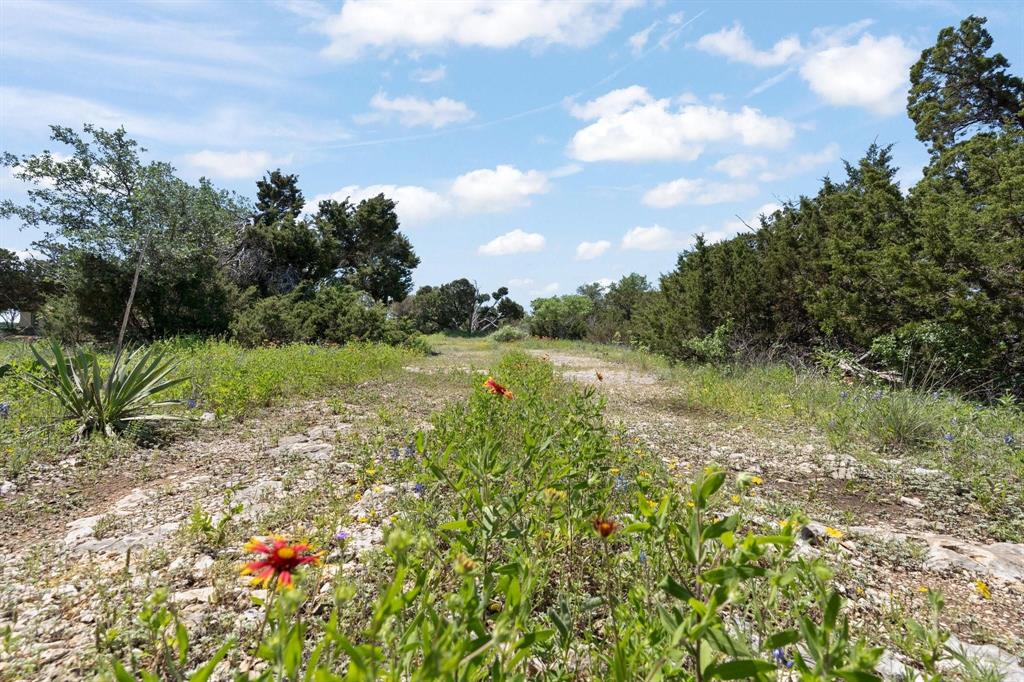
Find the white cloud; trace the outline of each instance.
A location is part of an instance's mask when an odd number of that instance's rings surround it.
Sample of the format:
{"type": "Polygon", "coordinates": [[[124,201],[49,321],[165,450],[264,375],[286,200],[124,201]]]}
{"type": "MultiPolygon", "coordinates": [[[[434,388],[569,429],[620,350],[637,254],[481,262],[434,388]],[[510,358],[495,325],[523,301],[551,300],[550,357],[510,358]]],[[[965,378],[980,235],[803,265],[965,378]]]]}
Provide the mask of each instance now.
{"type": "Polygon", "coordinates": [[[671,230],[657,225],[647,227],[636,226],[629,231],[622,237],[621,248],[629,250],[656,251],[664,251],[677,249],[682,245],[682,241],[671,230]]]}
{"type": "Polygon", "coordinates": [[[530,294],[536,296],[547,296],[555,294],[559,291],[560,285],[558,282],[552,282],[542,287],[531,291],[530,294]]]}
{"type": "Polygon", "coordinates": [[[511,255],[541,251],[544,247],[546,242],[544,236],[538,233],[527,233],[520,229],[515,229],[496,238],[478,248],[478,253],[482,255],[495,256],[511,255]]]}
{"type": "Polygon", "coordinates": [[[222,145],[227,139],[238,145],[264,145],[269,140],[288,142],[323,143],[347,139],[349,135],[344,129],[330,122],[316,123],[304,118],[264,110],[258,111],[240,108],[226,107],[205,111],[191,119],[179,114],[150,115],[137,113],[80,97],[24,88],[0,86],[0,117],[6,131],[15,130],[36,134],[47,133],[46,124],[55,123],[79,128],[86,121],[111,130],[123,125],[132,137],[197,147],[222,145]]]}
{"type": "Polygon", "coordinates": [[[599,284],[603,289],[607,291],[611,285],[615,283],[615,279],[604,277],[606,278],[600,278],[594,281],[599,284]]]}
{"type": "Polygon", "coordinates": [[[523,0],[515,3],[498,0],[462,0],[458,2],[431,3],[420,0],[346,0],[340,11],[318,27],[331,41],[324,51],[327,56],[343,59],[354,59],[370,50],[389,52],[398,48],[417,50],[438,49],[453,45],[498,49],[514,47],[522,44],[584,46],[591,44],[617,26],[623,14],[638,1],[598,0],[591,2],[564,2],[560,0],[523,0]]]}
{"type": "Polygon", "coordinates": [[[527,286],[533,284],[534,279],[530,278],[513,278],[508,281],[507,286],[512,287],[520,287],[527,286]]]}
{"type": "Polygon", "coordinates": [[[187,163],[212,178],[227,179],[254,179],[259,177],[273,166],[278,166],[290,163],[291,157],[274,158],[270,153],[263,151],[251,151],[243,150],[235,152],[223,152],[208,150],[202,150],[195,153],[189,154],[184,157],[187,163]]]}
{"type": "Polygon", "coordinates": [[[717,32],[704,35],[694,44],[697,48],[709,53],[725,57],[730,61],[741,62],[760,67],[778,66],[790,60],[801,53],[802,49],[799,38],[791,36],[781,39],[768,51],[757,50],[740,24],[736,23],[730,28],[724,28],[717,32]]]}
{"type": "Polygon", "coordinates": [[[524,172],[511,165],[500,165],[493,169],[478,169],[460,176],[454,181],[451,190],[451,195],[462,210],[470,212],[494,212],[528,204],[530,196],[549,192],[550,184],[546,175],[540,171],[532,170],[524,172]]]}
{"type": "Polygon", "coordinates": [[[446,66],[442,64],[433,69],[417,69],[412,74],[412,79],[421,83],[434,83],[443,80],[446,76],[446,66]]]}
{"type": "Polygon", "coordinates": [[[643,87],[633,86],[611,92],[585,104],[571,107],[572,115],[587,120],[596,119],[593,123],[577,131],[569,145],[568,154],[581,161],[637,161],[674,160],[691,161],[699,157],[708,142],[736,141],[746,146],[782,147],[794,136],[794,126],[784,119],[764,115],[757,109],[745,106],[739,112],[730,112],[719,108],[693,104],[674,104],[668,99],[654,100],[643,87]]]}
{"type": "Polygon", "coordinates": [[[749,198],[756,195],[758,190],[756,185],[745,183],[722,183],[708,182],[702,179],[681,178],[660,184],[645,193],[642,200],[645,205],[658,208],[667,208],[682,204],[707,205],[732,202],[749,198]]]}
{"type": "Polygon", "coordinates": [[[631,35],[627,41],[634,55],[640,54],[648,43],[651,32],[656,28],[659,22],[655,21],[644,29],[631,35]]]}
{"type": "Polygon", "coordinates": [[[812,90],[832,105],[862,107],[878,114],[894,114],[905,108],[909,67],[919,55],[905,45],[900,37],[893,35],[877,39],[866,33],[854,44],[827,47],[812,54],[802,66],[800,72],[812,90]]]}
{"type": "Polygon", "coordinates": [[[600,256],[611,247],[611,242],[604,240],[600,240],[594,242],[584,241],[579,244],[576,249],[576,260],[590,260],[600,256]]]}
{"type": "Polygon", "coordinates": [[[763,172],[758,176],[759,180],[769,182],[783,179],[801,174],[819,166],[836,160],[839,155],[839,145],[831,142],[819,151],[799,155],[794,160],[768,171],[763,172]]]}
{"type": "Polygon", "coordinates": [[[378,93],[371,98],[370,105],[375,111],[373,113],[357,115],[355,119],[359,122],[386,120],[396,117],[401,124],[407,127],[428,126],[436,129],[453,124],[466,122],[474,118],[475,114],[465,103],[445,97],[438,98],[431,101],[412,96],[390,98],[384,93],[378,93]]]}
{"type": "Polygon", "coordinates": [[[762,168],[766,166],[768,162],[766,158],[762,156],[743,154],[741,153],[722,158],[712,166],[713,169],[723,173],[733,178],[741,178],[746,177],[758,168],[762,168]]]}
{"type": "Polygon", "coordinates": [[[306,206],[307,211],[314,212],[320,201],[331,199],[339,202],[349,198],[355,202],[382,194],[396,202],[396,211],[403,225],[407,227],[416,227],[437,218],[449,212],[452,208],[451,202],[445,197],[424,187],[409,185],[400,186],[385,184],[380,184],[362,187],[354,185],[346,186],[333,193],[316,195],[306,206]]]}

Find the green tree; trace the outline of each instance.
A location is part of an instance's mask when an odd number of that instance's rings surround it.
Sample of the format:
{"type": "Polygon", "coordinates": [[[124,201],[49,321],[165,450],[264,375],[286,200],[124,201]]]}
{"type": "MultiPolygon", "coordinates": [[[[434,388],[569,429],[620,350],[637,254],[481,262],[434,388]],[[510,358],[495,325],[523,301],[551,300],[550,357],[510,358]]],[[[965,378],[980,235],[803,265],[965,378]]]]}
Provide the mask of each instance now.
{"type": "Polygon", "coordinates": [[[1024,80],[1008,73],[1009,63],[1001,53],[987,55],[992,46],[992,37],[984,27],[987,19],[970,15],[960,23],[959,28],[947,27],[940,31],[935,45],[924,50],[910,72],[911,88],[908,99],[908,114],[915,124],[918,139],[930,145],[931,152],[936,153],[955,144],[973,131],[1002,127],[1006,120],[1024,125],[1024,80]]]}
{"type": "Polygon", "coordinates": [[[50,257],[54,282],[66,298],[61,307],[78,311],[67,318],[85,319],[94,335],[105,338],[117,336],[119,348],[124,332],[145,336],[223,330],[228,326],[227,307],[221,306],[214,319],[199,324],[192,312],[201,301],[227,300],[226,282],[214,276],[234,234],[243,221],[244,209],[232,195],[216,189],[205,179],[193,186],[176,177],[170,164],[140,160],[144,150],[121,129],[112,132],[86,124],[82,135],[68,127],[52,126],[51,139],[71,148],[68,159],[48,152],[20,157],[7,153],[2,160],[20,180],[31,184],[26,204],[18,205],[9,200],[0,203],[0,217],[17,217],[26,226],[44,230],[44,237],[34,245],[50,257]],[[95,287],[101,279],[105,287],[95,287]]]}
{"type": "Polygon", "coordinates": [[[36,312],[42,304],[44,294],[49,287],[42,262],[32,259],[23,259],[15,252],[0,247],[0,320],[13,327],[15,312],[36,312]]]}
{"type": "Polygon", "coordinates": [[[533,311],[529,321],[531,335],[564,339],[580,339],[585,337],[588,331],[588,321],[594,310],[594,304],[588,297],[579,294],[535,299],[531,304],[533,311]]]}
{"type": "Polygon", "coordinates": [[[386,304],[404,299],[412,288],[412,270],[421,263],[407,237],[399,231],[400,226],[395,203],[381,194],[362,201],[354,208],[348,201],[340,202],[329,200],[321,202],[314,221],[328,251],[332,269],[338,277],[355,287],[370,294],[374,299],[386,304]]]}

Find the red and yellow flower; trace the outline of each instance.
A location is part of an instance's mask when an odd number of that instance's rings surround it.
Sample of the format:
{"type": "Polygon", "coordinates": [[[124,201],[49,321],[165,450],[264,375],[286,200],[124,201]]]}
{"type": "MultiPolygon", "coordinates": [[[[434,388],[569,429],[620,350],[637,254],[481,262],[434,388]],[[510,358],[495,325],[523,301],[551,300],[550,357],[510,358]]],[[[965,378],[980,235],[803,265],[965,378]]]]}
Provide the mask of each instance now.
{"type": "Polygon", "coordinates": [[[317,564],[321,557],[306,543],[290,543],[278,534],[264,540],[253,537],[245,546],[245,551],[262,555],[258,560],[247,562],[242,569],[243,575],[252,575],[252,585],[262,584],[266,588],[275,578],[278,589],[292,585],[294,571],[300,566],[307,564],[317,564]]]}
{"type": "Polygon", "coordinates": [[[606,539],[618,530],[621,526],[612,518],[598,517],[593,520],[593,526],[595,530],[601,537],[606,539]]]}
{"type": "Polygon", "coordinates": [[[513,396],[512,391],[499,383],[492,377],[488,377],[483,385],[492,395],[499,395],[512,400],[513,396]]]}

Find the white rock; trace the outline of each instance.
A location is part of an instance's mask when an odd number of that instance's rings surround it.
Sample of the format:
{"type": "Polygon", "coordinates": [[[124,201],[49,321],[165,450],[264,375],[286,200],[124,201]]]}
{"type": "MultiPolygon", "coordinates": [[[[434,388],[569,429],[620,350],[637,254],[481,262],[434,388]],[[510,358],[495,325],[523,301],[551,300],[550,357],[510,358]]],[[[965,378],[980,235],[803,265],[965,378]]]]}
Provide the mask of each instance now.
{"type": "Polygon", "coordinates": [[[14,493],[17,491],[17,487],[15,483],[9,480],[5,480],[0,483],[0,496],[6,496],[14,493]]]}
{"type": "Polygon", "coordinates": [[[973,544],[951,536],[927,534],[921,537],[929,544],[928,553],[924,561],[924,568],[934,571],[943,571],[955,568],[964,570],[974,574],[991,576],[1009,582],[1017,582],[1024,581],[1024,544],[1003,542],[986,545],[973,544]]]}
{"type": "Polygon", "coordinates": [[[180,604],[203,603],[209,603],[215,592],[215,588],[211,587],[201,587],[174,593],[174,600],[180,604]]]}
{"type": "Polygon", "coordinates": [[[908,497],[904,496],[900,498],[900,503],[919,509],[923,508],[925,505],[919,498],[915,497],[908,497]]]}

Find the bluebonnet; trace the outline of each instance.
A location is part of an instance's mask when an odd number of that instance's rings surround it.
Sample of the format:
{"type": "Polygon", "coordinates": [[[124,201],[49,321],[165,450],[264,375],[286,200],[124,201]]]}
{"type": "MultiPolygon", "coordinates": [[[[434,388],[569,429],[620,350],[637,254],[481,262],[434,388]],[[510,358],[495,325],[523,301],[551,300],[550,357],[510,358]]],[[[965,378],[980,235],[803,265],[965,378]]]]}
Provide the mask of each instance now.
{"type": "Polygon", "coordinates": [[[1013,435],[1008,432],[1004,437],[1003,441],[1005,445],[1010,446],[1014,445],[1015,439],[1013,435]]]}
{"type": "Polygon", "coordinates": [[[4,402],[0,404],[0,418],[4,418],[6,419],[9,415],[9,411],[10,407],[9,403],[4,402]]]}
{"type": "Polygon", "coordinates": [[[948,432],[944,434],[943,438],[948,442],[953,442],[954,440],[954,434],[948,432]]]}
{"type": "Polygon", "coordinates": [[[647,555],[646,551],[642,550],[641,550],[638,556],[638,559],[641,564],[646,564],[647,562],[647,555]]]}
{"type": "Polygon", "coordinates": [[[390,449],[390,457],[393,461],[398,459],[399,457],[399,452],[398,448],[395,447],[390,449]]]}
{"type": "Polygon", "coordinates": [[[883,396],[883,392],[880,390],[875,390],[871,395],[871,399],[874,400],[878,400],[883,396]]]}
{"type": "Polygon", "coordinates": [[[413,489],[416,494],[422,494],[425,490],[425,485],[422,483],[416,483],[413,489]]]}
{"type": "Polygon", "coordinates": [[[777,663],[786,667],[787,668],[792,668],[793,664],[793,661],[788,660],[782,648],[775,648],[773,651],[773,657],[777,662],[777,663]]]}
{"type": "Polygon", "coordinates": [[[416,449],[412,443],[411,443],[405,447],[405,456],[410,457],[415,457],[416,453],[416,449]]]}
{"type": "Polygon", "coordinates": [[[622,474],[618,474],[615,480],[614,489],[617,491],[625,490],[629,485],[628,481],[622,474]]]}
{"type": "Polygon", "coordinates": [[[196,399],[192,398],[190,398],[189,400],[188,398],[186,405],[188,409],[194,409],[197,407],[198,403],[196,399]]]}
{"type": "Polygon", "coordinates": [[[842,399],[846,399],[849,395],[847,391],[844,390],[839,393],[839,397],[842,399]]]}

